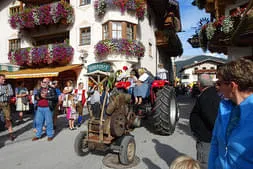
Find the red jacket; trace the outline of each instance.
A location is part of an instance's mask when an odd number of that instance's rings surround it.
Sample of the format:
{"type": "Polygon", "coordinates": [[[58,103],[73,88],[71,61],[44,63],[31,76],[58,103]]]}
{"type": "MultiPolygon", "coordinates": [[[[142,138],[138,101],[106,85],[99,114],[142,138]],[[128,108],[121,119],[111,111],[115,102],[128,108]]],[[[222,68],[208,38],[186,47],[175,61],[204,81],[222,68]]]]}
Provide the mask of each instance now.
{"type": "MultiPolygon", "coordinates": [[[[83,88],[82,93],[82,106],[85,104],[86,100],[85,94],[85,90],[83,88]]],[[[76,95],[78,91],[78,89],[75,89],[74,92],[76,95]]]]}

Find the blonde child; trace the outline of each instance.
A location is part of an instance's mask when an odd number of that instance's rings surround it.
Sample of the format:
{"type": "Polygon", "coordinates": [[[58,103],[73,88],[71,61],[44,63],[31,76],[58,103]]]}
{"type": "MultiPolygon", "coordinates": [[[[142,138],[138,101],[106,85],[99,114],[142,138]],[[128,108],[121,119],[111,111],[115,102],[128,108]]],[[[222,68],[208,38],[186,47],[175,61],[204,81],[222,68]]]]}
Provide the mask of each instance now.
{"type": "Polygon", "coordinates": [[[67,107],[67,118],[69,122],[69,129],[71,130],[75,130],[76,128],[74,127],[74,123],[77,118],[76,105],[76,101],[74,95],[70,94],[68,96],[68,103],[69,107],[67,107]]]}
{"type": "Polygon", "coordinates": [[[180,156],[175,159],[171,164],[169,169],[201,169],[199,163],[195,160],[192,158],[188,156],[183,156],[185,155],[181,156],[180,156]]]}

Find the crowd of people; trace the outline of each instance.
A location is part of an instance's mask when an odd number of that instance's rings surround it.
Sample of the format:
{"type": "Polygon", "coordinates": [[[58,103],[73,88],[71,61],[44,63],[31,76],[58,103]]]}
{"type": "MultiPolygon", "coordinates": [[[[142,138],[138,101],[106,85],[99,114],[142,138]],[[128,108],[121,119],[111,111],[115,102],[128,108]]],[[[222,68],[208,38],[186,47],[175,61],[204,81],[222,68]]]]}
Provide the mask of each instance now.
{"type": "Polygon", "coordinates": [[[69,129],[74,130],[78,127],[83,123],[83,107],[86,101],[84,86],[83,82],[79,83],[76,89],[73,88],[73,84],[71,80],[67,81],[63,91],[60,90],[58,86],[58,81],[56,80],[51,81],[48,77],[41,80],[38,80],[34,88],[30,91],[26,88],[23,80],[17,82],[17,87],[13,88],[9,83],[6,83],[5,76],[4,74],[0,74],[0,105],[1,113],[4,116],[2,120],[4,120],[5,127],[8,128],[10,140],[11,138],[12,142],[15,138],[13,134],[12,124],[15,122],[16,124],[20,124],[24,122],[23,117],[25,113],[31,113],[34,115],[33,124],[33,130],[35,133],[35,137],[31,140],[35,141],[41,138],[44,130],[45,130],[49,141],[53,139],[54,135],[54,131],[56,128],[56,123],[57,117],[61,111],[66,113],[66,117],[69,122],[69,129]],[[14,106],[19,117],[17,121],[13,121],[11,118],[11,106],[14,106]]]}
{"type": "MultiPolygon", "coordinates": [[[[182,168],[189,169],[217,169],[224,168],[228,169],[236,168],[251,169],[253,166],[253,146],[251,143],[253,136],[252,130],[253,126],[253,60],[245,57],[237,60],[229,62],[220,66],[217,71],[217,80],[215,85],[208,74],[203,74],[199,76],[199,88],[201,93],[197,96],[195,104],[190,115],[190,127],[196,140],[197,161],[190,157],[182,156],[178,158],[171,164],[171,168],[176,169],[182,168]]],[[[49,78],[45,78],[36,85],[33,91],[29,92],[22,82],[18,83],[18,87],[13,91],[12,86],[5,82],[5,75],[0,74],[0,107],[4,115],[6,128],[8,128],[10,139],[14,140],[10,111],[9,98],[15,94],[16,100],[16,110],[19,115],[19,121],[22,122],[24,112],[28,111],[31,109],[35,111],[35,116],[33,126],[35,130],[35,137],[31,140],[35,141],[41,138],[44,127],[49,141],[53,140],[54,134],[55,121],[58,114],[61,109],[66,113],[70,130],[75,130],[75,120],[79,127],[83,121],[83,107],[86,101],[84,85],[81,81],[75,90],[72,81],[68,81],[62,92],[59,90],[57,81],[51,82],[49,78]]],[[[148,89],[150,75],[142,68],[138,70],[138,77],[134,71],[130,71],[126,79],[130,83],[128,91],[133,97],[136,104],[141,104],[143,100],[148,94],[148,89]]],[[[99,92],[98,86],[96,84],[87,91],[89,97],[87,101],[91,107],[94,118],[100,118],[101,104],[109,101],[101,101],[101,98],[106,98],[104,89],[104,93],[99,92]]],[[[163,79],[165,74],[160,77],[163,79]]]]}
{"type": "Polygon", "coordinates": [[[214,88],[207,74],[200,76],[201,93],[197,98],[195,105],[190,116],[190,124],[192,132],[196,139],[197,159],[200,163],[202,168],[215,169],[236,169],[238,168],[249,169],[253,168],[253,147],[251,143],[253,136],[252,130],[253,126],[253,59],[247,57],[232,61],[220,66],[217,71],[217,80],[214,88]]]}

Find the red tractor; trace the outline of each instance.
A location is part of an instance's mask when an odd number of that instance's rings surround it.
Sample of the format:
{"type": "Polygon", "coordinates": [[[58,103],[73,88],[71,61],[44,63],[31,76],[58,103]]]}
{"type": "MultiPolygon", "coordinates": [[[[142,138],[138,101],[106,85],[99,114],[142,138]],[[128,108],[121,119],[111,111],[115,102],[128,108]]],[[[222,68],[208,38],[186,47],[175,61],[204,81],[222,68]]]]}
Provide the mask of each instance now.
{"type": "MultiPolygon", "coordinates": [[[[167,80],[153,80],[150,84],[150,92],[149,96],[145,99],[141,105],[135,105],[133,101],[131,105],[133,107],[132,112],[133,110],[138,118],[147,118],[152,125],[154,129],[157,134],[166,135],[170,135],[174,132],[176,124],[179,119],[179,111],[178,106],[176,100],[176,94],[174,89],[167,80]]],[[[121,91],[127,91],[127,89],[130,85],[130,82],[126,81],[121,81],[116,84],[117,89],[121,91]]]]}

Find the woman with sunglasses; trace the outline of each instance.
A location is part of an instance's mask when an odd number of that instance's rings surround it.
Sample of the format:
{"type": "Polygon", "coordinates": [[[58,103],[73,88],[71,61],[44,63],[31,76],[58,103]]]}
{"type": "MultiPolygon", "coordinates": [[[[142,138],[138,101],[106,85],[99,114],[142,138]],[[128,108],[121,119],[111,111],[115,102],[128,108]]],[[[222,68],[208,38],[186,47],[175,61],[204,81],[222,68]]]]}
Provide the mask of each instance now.
{"type": "Polygon", "coordinates": [[[223,94],[224,98],[220,103],[218,114],[213,131],[213,135],[211,143],[211,147],[209,156],[208,169],[253,169],[253,143],[252,145],[253,138],[253,63],[251,60],[243,59],[238,59],[240,60],[232,61],[218,68],[217,74],[218,80],[216,84],[219,86],[219,91],[223,94]]]}

